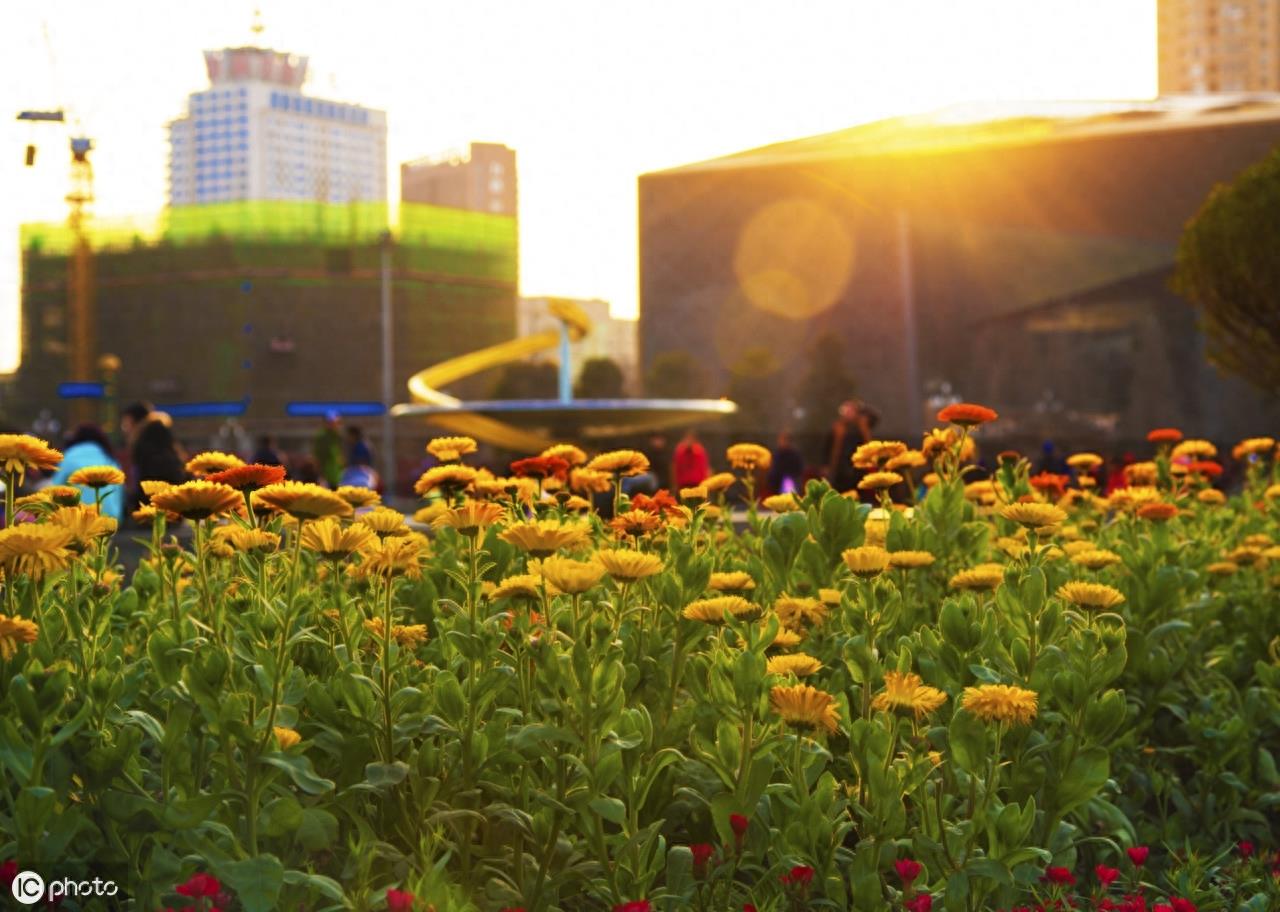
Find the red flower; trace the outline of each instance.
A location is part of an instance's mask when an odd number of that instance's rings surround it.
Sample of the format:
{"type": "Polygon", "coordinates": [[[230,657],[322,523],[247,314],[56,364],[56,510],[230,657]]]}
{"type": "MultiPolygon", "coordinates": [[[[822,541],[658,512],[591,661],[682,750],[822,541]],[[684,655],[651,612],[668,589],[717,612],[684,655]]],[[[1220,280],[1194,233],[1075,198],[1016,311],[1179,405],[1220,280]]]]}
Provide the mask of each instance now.
{"type": "Polygon", "coordinates": [[[690,845],[690,850],[693,856],[693,864],[696,871],[702,871],[711,859],[716,847],[709,843],[698,843],[690,845]]]}
{"type": "Polygon", "coordinates": [[[931,912],[933,904],[932,895],[927,893],[923,893],[904,901],[904,908],[909,912],[931,912]]]}
{"type": "Polygon", "coordinates": [[[284,467],[259,464],[253,464],[237,466],[211,474],[204,480],[227,485],[241,492],[250,491],[286,480],[286,473],[284,467]]]}
{"type": "Polygon", "coordinates": [[[19,866],[15,859],[6,861],[0,865],[0,883],[3,883],[5,890],[11,889],[12,883],[19,872],[19,866]]]}
{"type": "Polygon", "coordinates": [[[895,870],[905,886],[910,886],[916,878],[920,875],[922,868],[920,863],[911,859],[903,859],[895,862],[895,870]]]}
{"type": "Polygon", "coordinates": [[[1183,433],[1179,430],[1175,428],[1158,428],[1149,432],[1147,436],[1148,441],[1154,443],[1177,443],[1183,439],[1183,433]]]}
{"type": "Polygon", "coordinates": [[[745,903],[742,908],[742,912],[757,912],[757,908],[752,903],[745,903]]]}
{"type": "Polygon", "coordinates": [[[1211,478],[1216,478],[1222,474],[1223,470],[1222,466],[1218,462],[1208,460],[1190,462],[1186,467],[1188,473],[1200,475],[1211,478]]]}
{"type": "Polygon", "coordinates": [[[201,872],[196,872],[184,883],[175,887],[176,892],[180,895],[190,897],[214,897],[220,892],[221,886],[219,882],[213,875],[201,872]]]}
{"type": "Polygon", "coordinates": [[[513,474],[519,477],[547,478],[552,477],[562,480],[567,479],[569,468],[567,461],[559,457],[534,456],[514,461],[510,465],[513,474]]]}
{"type": "Polygon", "coordinates": [[[1170,901],[1172,912],[1197,912],[1196,906],[1188,899],[1174,897],[1170,901]]]}
{"type": "Polygon", "coordinates": [[[648,900],[635,900],[615,905],[612,912],[651,912],[651,906],[648,900]]]}
{"type": "Polygon", "coordinates": [[[998,416],[994,410],[983,406],[969,403],[954,403],[943,408],[937,414],[937,421],[947,423],[952,423],[964,426],[973,426],[996,420],[998,416]]]}
{"type": "Polygon", "coordinates": [[[1095,873],[1099,881],[1104,888],[1109,888],[1112,883],[1118,878],[1120,871],[1115,868],[1108,867],[1102,864],[1095,865],[1095,873]]]}
{"type": "Polygon", "coordinates": [[[660,515],[677,515],[682,512],[678,501],[665,489],[660,489],[651,496],[640,493],[631,498],[631,504],[633,509],[660,515]]]}
{"type": "Polygon", "coordinates": [[[1054,884],[1071,885],[1075,883],[1075,877],[1067,867],[1051,866],[1046,868],[1042,880],[1048,883],[1054,884]]]}
{"type": "Polygon", "coordinates": [[[799,887],[802,891],[807,889],[812,882],[815,873],[813,867],[802,865],[792,867],[788,873],[781,876],[779,881],[785,886],[794,886],[799,887]]]}
{"type": "Polygon", "coordinates": [[[1147,861],[1149,854],[1149,848],[1145,846],[1136,846],[1127,849],[1127,854],[1132,863],[1136,866],[1143,866],[1147,861]]]}
{"type": "Polygon", "coordinates": [[[501,912],[526,912],[525,907],[522,906],[518,907],[507,907],[499,911],[501,912]]]}
{"type": "Polygon", "coordinates": [[[1154,905],[1152,912],[1173,912],[1173,907],[1169,904],[1158,903],[1154,905]]]}
{"type": "Polygon", "coordinates": [[[1240,841],[1238,844],[1237,849],[1242,859],[1248,860],[1255,852],[1255,845],[1250,841],[1240,841]]]}
{"type": "Polygon", "coordinates": [[[745,836],[749,826],[749,820],[746,816],[734,813],[729,815],[729,822],[732,830],[735,836],[740,839],[745,836]]]}
{"type": "Polygon", "coordinates": [[[1070,482],[1070,476],[1052,473],[1045,471],[1032,476],[1028,479],[1032,487],[1043,492],[1051,492],[1060,497],[1064,494],[1070,482]]]}
{"type": "Polygon", "coordinates": [[[388,888],[386,892],[386,902],[388,912],[412,912],[415,896],[410,892],[398,890],[393,888],[388,888]]]}

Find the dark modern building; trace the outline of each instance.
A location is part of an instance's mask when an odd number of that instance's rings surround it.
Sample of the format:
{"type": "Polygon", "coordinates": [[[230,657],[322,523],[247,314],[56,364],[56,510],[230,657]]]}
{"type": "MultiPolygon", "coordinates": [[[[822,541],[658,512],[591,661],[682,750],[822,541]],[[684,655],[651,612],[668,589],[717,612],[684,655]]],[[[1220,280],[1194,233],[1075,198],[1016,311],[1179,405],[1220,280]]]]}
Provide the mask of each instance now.
{"type": "Polygon", "coordinates": [[[662,353],[687,352],[709,373],[716,392],[730,391],[737,375],[767,373],[778,407],[772,431],[789,424],[823,426],[830,417],[806,415],[802,384],[818,339],[835,334],[858,393],[884,415],[879,433],[907,435],[919,431],[938,402],[952,395],[987,403],[1002,412],[1001,431],[1010,437],[1118,446],[1164,423],[1225,440],[1274,428],[1277,410],[1237,379],[1220,377],[1207,365],[1194,311],[1167,288],[1181,231],[1213,187],[1268,154],[1280,140],[1280,104],[1274,98],[1162,102],[1089,111],[1056,108],[979,121],[957,115],[890,120],[645,175],[639,181],[642,362],[647,370],[662,353]]]}

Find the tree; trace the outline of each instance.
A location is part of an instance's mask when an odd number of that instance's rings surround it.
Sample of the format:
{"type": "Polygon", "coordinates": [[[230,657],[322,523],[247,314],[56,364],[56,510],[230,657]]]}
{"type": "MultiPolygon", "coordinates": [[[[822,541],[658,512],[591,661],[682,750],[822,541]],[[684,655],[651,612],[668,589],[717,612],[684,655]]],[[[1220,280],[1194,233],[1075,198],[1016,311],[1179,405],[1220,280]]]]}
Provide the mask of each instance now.
{"type": "Polygon", "coordinates": [[[584,361],[574,388],[574,396],[581,398],[622,398],[625,394],[625,378],[621,368],[616,361],[607,357],[593,357],[584,361]]]}
{"type": "Polygon", "coordinates": [[[855,379],[846,369],[846,356],[844,342],[835,332],[825,331],[814,340],[807,357],[808,368],[796,392],[797,403],[804,411],[804,429],[811,431],[825,431],[831,424],[841,403],[852,398],[856,389],[855,379]]]}
{"type": "Polygon", "coordinates": [[[1280,258],[1275,255],[1280,246],[1280,148],[1243,172],[1231,183],[1217,185],[1184,231],[1178,250],[1172,287],[1199,309],[1209,343],[1209,360],[1225,370],[1239,375],[1267,393],[1280,393],[1280,258]]]}
{"type": "Polygon", "coordinates": [[[708,378],[700,363],[692,354],[684,350],[673,350],[656,355],[645,375],[645,390],[647,395],[654,398],[706,398],[709,394],[708,378]]]}
{"type": "Polygon", "coordinates": [[[558,371],[556,365],[546,362],[515,362],[505,366],[494,384],[491,395],[494,399],[555,399],[558,395],[558,371]]]}

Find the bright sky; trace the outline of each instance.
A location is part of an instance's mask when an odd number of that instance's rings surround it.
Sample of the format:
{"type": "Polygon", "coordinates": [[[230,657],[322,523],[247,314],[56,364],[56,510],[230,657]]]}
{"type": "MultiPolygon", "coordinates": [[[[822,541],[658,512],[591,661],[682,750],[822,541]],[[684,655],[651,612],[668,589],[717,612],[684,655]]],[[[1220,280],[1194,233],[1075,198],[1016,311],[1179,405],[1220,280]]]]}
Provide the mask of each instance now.
{"type": "MultiPolygon", "coordinates": [[[[843,128],[865,120],[970,100],[1148,98],[1155,94],[1155,0],[649,0],[465,0],[370,0],[361,4],[328,0],[263,0],[264,44],[311,57],[309,93],[388,110],[390,194],[398,198],[398,163],[482,140],[503,142],[517,149],[520,187],[522,293],[605,298],[618,315],[635,316],[637,304],[636,176],[651,171],[771,142],[843,128]]],[[[67,168],[64,136],[55,128],[33,129],[12,119],[19,109],[67,107],[95,142],[96,212],[107,216],[155,212],[165,203],[166,121],[183,112],[186,95],[207,85],[201,50],[250,43],[253,0],[183,3],[166,0],[45,0],[0,3],[0,95],[13,113],[0,110],[0,372],[18,362],[19,223],[64,218],[67,168]],[[33,138],[41,148],[36,168],[23,168],[23,147],[33,138]]]]}

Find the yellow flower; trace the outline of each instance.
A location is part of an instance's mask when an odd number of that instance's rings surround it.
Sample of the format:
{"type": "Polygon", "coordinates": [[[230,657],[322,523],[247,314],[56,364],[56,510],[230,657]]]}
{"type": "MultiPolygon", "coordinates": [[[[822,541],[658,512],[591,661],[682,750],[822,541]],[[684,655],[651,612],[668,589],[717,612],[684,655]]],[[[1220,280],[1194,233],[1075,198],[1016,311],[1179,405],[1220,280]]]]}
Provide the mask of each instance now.
{"type": "Polygon", "coordinates": [[[506,514],[502,507],[491,502],[468,500],[461,506],[447,509],[433,520],[432,524],[438,527],[452,527],[464,536],[471,537],[477,535],[480,530],[488,527],[501,519],[506,514]]]}
{"type": "Polygon", "coordinates": [[[783,625],[790,629],[797,629],[806,626],[820,626],[826,621],[830,608],[820,600],[806,597],[793,597],[783,594],[774,601],[773,608],[783,625]]]}
{"type": "Polygon", "coordinates": [[[1024,725],[1029,724],[1035,718],[1037,711],[1037,696],[1036,692],[1010,685],[985,684],[965,689],[962,700],[963,708],[986,722],[1005,722],[1024,725]]]}
{"type": "Polygon", "coordinates": [[[1211,506],[1224,504],[1227,500],[1225,493],[1220,490],[1213,488],[1206,488],[1197,492],[1197,500],[1202,503],[1211,506]]]}
{"type": "Polygon", "coordinates": [[[911,713],[917,720],[938,709],[946,700],[946,694],[936,688],[924,685],[919,675],[912,673],[903,673],[896,671],[887,671],[884,676],[885,690],[875,696],[872,700],[872,708],[878,711],[907,714],[911,713]]]}
{"type": "Polygon", "coordinates": [[[448,504],[442,501],[436,501],[421,508],[414,512],[413,517],[415,522],[425,525],[431,525],[449,509],[448,504]]]}
{"type": "Polygon", "coordinates": [[[883,490],[903,482],[903,477],[896,472],[888,471],[880,471],[878,472],[870,472],[859,481],[857,486],[859,490],[883,490]]]}
{"type": "Polygon", "coordinates": [[[842,602],[843,597],[840,590],[832,588],[819,588],[819,600],[825,605],[829,607],[838,607],[842,602]]]}
{"type": "Polygon", "coordinates": [[[1095,469],[1103,463],[1102,457],[1092,452],[1081,452],[1073,455],[1067,458],[1066,462],[1070,467],[1083,470],[1087,472],[1095,469]]]}
{"type": "Polygon", "coordinates": [[[769,648],[792,648],[800,644],[803,639],[803,633],[780,626],[776,633],[772,642],[769,648]]]}
{"type": "Polygon", "coordinates": [[[97,489],[113,485],[120,485],[125,483],[125,475],[120,469],[113,466],[90,466],[75,470],[68,479],[69,484],[97,489]]]}
{"type": "Polygon", "coordinates": [[[974,590],[992,590],[996,588],[1004,581],[1004,568],[1001,564],[985,563],[959,572],[952,576],[949,582],[951,588],[974,590]]]}
{"type": "Polygon", "coordinates": [[[1081,608],[1097,610],[1110,610],[1125,601],[1124,595],[1113,587],[1104,584],[1079,581],[1072,581],[1064,584],[1057,590],[1057,595],[1067,601],[1081,608]]]}
{"type": "Polygon", "coordinates": [[[564,500],[562,505],[564,509],[570,512],[579,513],[588,512],[593,509],[593,505],[589,500],[577,495],[573,495],[568,497],[564,500]]]}
{"type": "Polygon", "coordinates": [[[883,548],[876,545],[865,545],[860,547],[847,549],[842,552],[842,557],[847,567],[855,574],[862,577],[873,577],[884,571],[890,560],[889,552],[883,548]]]}
{"type": "Polygon", "coordinates": [[[1275,439],[1270,437],[1259,437],[1242,440],[1233,450],[1233,455],[1237,460],[1249,456],[1266,454],[1275,449],[1276,443],[1275,439]]]}
{"type": "Polygon", "coordinates": [[[273,733],[281,750],[287,750],[301,742],[301,737],[297,732],[291,729],[279,726],[273,726],[273,733]]]}
{"type": "Polygon", "coordinates": [[[1225,555],[1226,559],[1241,565],[1251,565],[1257,562],[1261,558],[1263,553],[1260,547],[1248,545],[1244,545],[1233,549],[1225,555]]]}
{"type": "Polygon", "coordinates": [[[326,518],[321,520],[307,524],[302,531],[301,546],[330,561],[338,561],[346,558],[355,552],[371,545],[376,540],[372,530],[366,526],[358,525],[345,525],[333,518],[326,518]]]}
{"type": "Polygon", "coordinates": [[[600,472],[616,476],[632,476],[640,474],[648,470],[650,464],[648,458],[643,454],[637,451],[624,449],[599,454],[588,462],[586,468],[591,471],[600,472]]]}
{"type": "Polygon", "coordinates": [[[862,469],[873,469],[887,461],[898,457],[907,452],[907,445],[899,441],[872,440],[860,445],[856,448],[851,457],[852,466],[862,469]]]}
{"type": "Polygon", "coordinates": [[[1121,562],[1122,558],[1111,550],[1091,548],[1072,554],[1071,562],[1090,570],[1098,570],[1117,563],[1121,562]]]}
{"type": "Polygon", "coordinates": [[[403,649],[415,649],[428,639],[428,630],[425,624],[403,625],[397,625],[392,626],[392,636],[398,645],[403,649]]]}
{"type": "Polygon", "coordinates": [[[188,460],[185,466],[187,473],[199,479],[214,473],[245,465],[242,459],[234,455],[216,451],[206,451],[195,456],[188,460]]]}
{"type": "Polygon", "coordinates": [[[701,486],[707,491],[708,495],[712,495],[724,492],[735,484],[737,480],[737,476],[729,472],[723,472],[714,474],[703,480],[701,486]]]}
{"type": "Polygon", "coordinates": [[[587,591],[599,583],[605,572],[604,567],[597,561],[580,561],[556,555],[541,560],[541,574],[562,592],[576,595],[587,591]]]}
{"type": "Polygon", "coordinates": [[[406,535],[374,540],[361,551],[361,574],[380,576],[386,578],[405,576],[417,580],[421,575],[421,559],[425,556],[424,539],[415,535],[406,535]]]}
{"type": "Polygon", "coordinates": [[[513,524],[501,532],[499,536],[502,540],[521,548],[536,557],[547,557],[559,550],[567,548],[575,548],[584,542],[590,535],[590,528],[582,522],[564,522],[554,519],[544,519],[513,524]]]}
{"type": "Polygon", "coordinates": [[[1040,528],[1048,526],[1058,525],[1066,520],[1067,516],[1065,511],[1055,505],[1040,503],[1014,503],[1006,506],[1001,510],[1001,514],[1004,518],[1020,524],[1029,528],[1040,528]]]}
{"type": "Polygon", "coordinates": [[[415,484],[414,491],[419,497],[424,497],[436,489],[442,489],[447,495],[464,489],[475,481],[479,474],[476,469],[459,464],[445,464],[429,469],[421,475],[415,484]]]}
{"type": "Polygon", "coordinates": [[[838,728],[839,716],[835,698],[830,694],[807,685],[774,686],[770,692],[771,705],[787,725],[794,728],[823,729],[833,734],[838,728]]]}
{"type": "Polygon", "coordinates": [[[190,519],[199,520],[236,510],[244,502],[240,494],[228,485],[198,480],[170,487],[151,495],[151,502],[156,508],[190,519]]]}
{"type": "Polygon", "coordinates": [[[964,492],[966,499],[979,504],[991,505],[996,502],[996,491],[994,482],[987,480],[979,480],[965,485],[964,492]]]}
{"type": "Polygon", "coordinates": [[[1026,543],[1018,538],[1007,536],[1000,536],[995,541],[995,545],[1004,553],[1008,556],[1015,559],[1021,557],[1028,551],[1028,547],[1026,543]]]}
{"type": "Polygon", "coordinates": [[[365,487],[350,485],[342,485],[335,489],[334,493],[356,509],[381,503],[381,497],[377,491],[365,487]]]}
{"type": "Polygon", "coordinates": [[[1269,485],[1264,493],[1264,497],[1268,500],[1276,500],[1280,499],[1280,483],[1269,485]]]}
{"type": "Polygon", "coordinates": [[[1239,570],[1239,566],[1235,563],[1231,561],[1219,561],[1208,564],[1205,569],[1209,574],[1220,576],[1231,576],[1239,570]]]}
{"type": "Polygon", "coordinates": [[[589,468],[573,468],[570,473],[569,483],[571,490],[583,494],[591,494],[608,492],[612,486],[612,480],[608,473],[594,470],[589,468]]]}
{"type": "Polygon", "coordinates": [[[19,643],[34,643],[38,635],[38,627],[34,622],[16,617],[9,617],[0,613],[0,657],[7,661],[15,656],[19,643]]]}
{"type": "Polygon", "coordinates": [[[236,525],[225,527],[227,530],[223,535],[233,548],[242,552],[266,553],[275,551],[279,546],[281,538],[279,534],[260,529],[236,525]]]}
{"type": "Polygon", "coordinates": [[[79,488],[68,485],[49,485],[38,492],[55,504],[62,506],[75,506],[81,502],[81,493],[79,488]]]}
{"type": "Polygon", "coordinates": [[[546,458],[561,458],[571,467],[583,466],[587,461],[587,455],[583,450],[573,444],[555,444],[545,449],[540,455],[546,458]]]}
{"type": "Polygon", "coordinates": [[[1213,459],[1217,454],[1216,446],[1207,440],[1197,439],[1187,439],[1177,444],[1173,449],[1171,455],[1173,459],[1189,458],[1195,460],[1202,460],[1213,459]]]}
{"type": "Polygon", "coordinates": [[[595,557],[615,580],[622,583],[632,583],[659,573],[663,568],[663,562],[658,556],[637,551],[624,549],[602,549],[595,553],[595,557]]]}
{"type": "Polygon", "coordinates": [[[97,538],[114,534],[117,528],[117,521],[112,517],[101,515],[96,507],[85,505],[71,507],[62,507],[50,514],[49,521],[52,525],[68,530],[72,538],[67,546],[77,553],[83,553],[97,538]]]}
{"type": "Polygon", "coordinates": [[[815,658],[803,653],[777,655],[768,659],[766,670],[768,674],[779,675],[794,675],[798,677],[803,677],[814,674],[821,670],[822,666],[821,662],[815,658]]]}
{"type": "Polygon", "coordinates": [[[365,525],[381,538],[396,536],[408,535],[411,530],[406,524],[404,515],[396,510],[385,507],[378,507],[357,517],[356,523],[365,525]]]}
{"type": "Polygon", "coordinates": [[[473,438],[466,436],[447,436],[432,439],[426,446],[427,452],[443,463],[458,462],[462,456],[476,452],[478,447],[477,443],[473,438]]]}
{"type": "Polygon", "coordinates": [[[67,529],[52,525],[23,523],[0,530],[0,568],[3,568],[6,580],[13,580],[19,575],[27,575],[34,579],[41,579],[45,574],[63,569],[70,563],[71,555],[68,547],[73,536],[67,529]]]}
{"type": "Polygon", "coordinates": [[[0,472],[15,474],[20,485],[28,469],[49,470],[57,467],[62,461],[62,453],[52,447],[45,441],[30,435],[20,434],[0,434],[0,472]]]}
{"type": "Polygon", "coordinates": [[[762,502],[764,507],[769,510],[775,513],[784,513],[797,510],[799,509],[799,503],[794,494],[787,493],[768,496],[762,502]]]}
{"type": "Polygon", "coordinates": [[[771,466],[772,456],[768,449],[758,444],[752,443],[738,443],[729,446],[726,452],[726,458],[733,468],[748,472],[767,469],[771,466]]]}
{"type": "Polygon", "coordinates": [[[730,595],[697,600],[687,605],[682,612],[682,616],[687,619],[712,624],[722,623],[728,614],[740,620],[752,620],[761,616],[761,610],[759,606],[740,596],[730,595]]]}
{"type": "MultiPolygon", "coordinates": [[[[681,488],[679,492],[681,499],[692,503],[696,505],[708,499],[709,493],[706,487],[702,485],[686,487],[681,488]]],[[[764,503],[768,504],[768,498],[764,503]]]]}
{"type": "Polygon", "coordinates": [[[285,513],[301,521],[340,516],[351,516],[353,507],[334,492],[316,484],[291,481],[286,481],[265,486],[254,492],[252,498],[254,505],[261,503],[272,509],[285,513]]]}
{"type": "Polygon", "coordinates": [[[907,468],[919,468],[926,465],[926,459],[920,451],[907,449],[900,454],[889,459],[885,462],[884,467],[891,471],[907,468]]]}
{"type": "Polygon", "coordinates": [[[928,551],[904,550],[889,553],[889,565],[898,569],[913,569],[925,567],[932,565],[936,559],[934,555],[928,551]]]}
{"type": "Polygon", "coordinates": [[[546,582],[542,576],[532,573],[527,573],[507,577],[500,581],[490,594],[491,599],[507,598],[528,599],[541,599],[541,588],[545,583],[548,596],[554,596],[560,594],[559,590],[553,585],[546,582]]]}
{"type": "Polygon", "coordinates": [[[743,571],[729,571],[727,572],[714,572],[710,574],[708,585],[709,589],[721,592],[739,592],[754,589],[756,584],[750,574],[743,571]]]}

